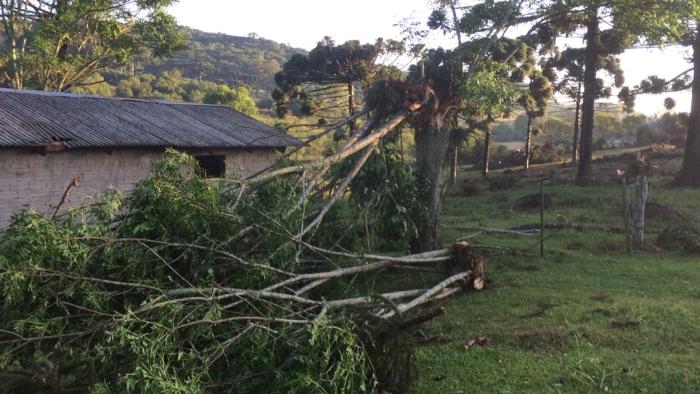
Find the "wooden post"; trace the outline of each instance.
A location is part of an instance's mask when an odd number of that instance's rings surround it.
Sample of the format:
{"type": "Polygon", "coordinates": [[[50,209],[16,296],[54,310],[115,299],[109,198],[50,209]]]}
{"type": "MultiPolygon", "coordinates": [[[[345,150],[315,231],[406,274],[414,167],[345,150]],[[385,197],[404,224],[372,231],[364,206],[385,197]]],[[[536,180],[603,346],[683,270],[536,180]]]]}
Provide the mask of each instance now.
{"type": "Polygon", "coordinates": [[[458,170],[458,146],[454,145],[456,146],[450,147],[449,153],[450,151],[450,165],[449,184],[450,188],[454,186],[456,182],[458,170]]]}
{"type": "Polygon", "coordinates": [[[531,148],[532,140],[532,117],[528,115],[527,132],[526,140],[525,155],[526,155],[525,160],[524,168],[525,170],[529,169],[530,163],[531,148]]]}
{"type": "Polygon", "coordinates": [[[632,218],[634,226],[634,231],[632,235],[632,245],[635,250],[640,250],[642,247],[644,239],[645,215],[645,209],[649,186],[648,185],[648,180],[646,176],[639,176],[634,186],[635,188],[635,197],[632,212],[632,218]]]}
{"type": "Polygon", "coordinates": [[[623,198],[624,220],[624,226],[625,246],[627,251],[630,252],[632,251],[630,234],[629,228],[630,224],[630,212],[629,195],[627,182],[624,176],[622,180],[623,192],[623,198]]]}
{"type": "Polygon", "coordinates": [[[482,175],[484,177],[489,173],[490,167],[489,169],[490,161],[490,151],[491,129],[490,125],[486,127],[484,138],[483,164],[482,175]]]}
{"type": "Polygon", "coordinates": [[[544,256],[544,207],[545,203],[544,188],[544,184],[545,180],[541,178],[540,183],[540,257],[543,258],[544,256]]]}

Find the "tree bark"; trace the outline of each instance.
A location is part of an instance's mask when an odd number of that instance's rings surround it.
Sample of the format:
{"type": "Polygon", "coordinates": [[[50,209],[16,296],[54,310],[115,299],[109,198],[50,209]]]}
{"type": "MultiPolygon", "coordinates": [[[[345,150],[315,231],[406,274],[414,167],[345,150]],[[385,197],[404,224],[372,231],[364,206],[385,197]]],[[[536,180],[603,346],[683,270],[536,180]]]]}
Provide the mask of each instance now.
{"type": "Polygon", "coordinates": [[[691,108],[685,153],[681,170],[675,180],[675,184],[679,186],[700,187],[700,27],[698,27],[693,45],[693,54],[694,78],[692,88],[692,99],[691,108]]]}
{"type": "Polygon", "coordinates": [[[426,206],[426,212],[419,231],[418,248],[422,251],[437,249],[439,245],[440,226],[439,222],[444,193],[446,189],[445,159],[450,145],[450,133],[431,124],[426,124],[416,127],[415,137],[416,163],[421,186],[420,190],[421,198],[426,206]]]}
{"type": "Polygon", "coordinates": [[[528,116],[527,128],[527,132],[525,152],[526,158],[525,156],[525,161],[524,168],[525,170],[529,169],[530,163],[531,150],[532,138],[532,117],[528,116]]]}
{"type": "Polygon", "coordinates": [[[574,133],[572,147],[572,163],[576,163],[578,159],[578,146],[580,135],[581,98],[582,85],[581,81],[579,81],[578,86],[576,101],[575,117],[574,122],[574,133]]]}
{"type": "Polygon", "coordinates": [[[484,143],[483,161],[482,176],[485,176],[489,173],[490,169],[490,153],[491,135],[492,131],[490,125],[485,128],[484,143]]]}
{"type": "Polygon", "coordinates": [[[580,148],[580,156],[577,177],[577,182],[585,182],[590,178],[591,172],[592,151],[593,141],[595,101],[597,93],[597,72],[598,68],[597,61],[601,46],[601,41],[597,7],[592,7],[588,13],[588,20],[586,36],[584,87],[582,110],[581,135],[580,148]]]}
{"type": "MultiPolygon", "coordinates": [[[[459,157],[458,152],[458,145],[455,144],[450,150],[450,166],[449,186],[453,187],[456,183],[458,168],[459,157]]],[[[453,19],[453,28],[456,34],[458,46],[462,46],[462,39],[460,25],[460,20],[457,13],[457,0],[453,0],[449,2],[449,6],[451,10],[453,19]]],[[[456,117],[455,119],[455,125],[457,122],[456,117]]]]}

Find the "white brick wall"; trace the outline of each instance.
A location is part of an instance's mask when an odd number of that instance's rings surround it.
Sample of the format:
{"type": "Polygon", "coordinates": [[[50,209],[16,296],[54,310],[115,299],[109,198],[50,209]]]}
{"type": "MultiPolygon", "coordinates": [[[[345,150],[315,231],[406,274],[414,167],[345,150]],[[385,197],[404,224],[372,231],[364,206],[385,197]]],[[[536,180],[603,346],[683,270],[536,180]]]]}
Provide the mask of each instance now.
{"type": "MultiPolygon", "coordinates": [[[[80,176],[80,186],[72,190],[68,205],[73,205],[112,186],[124,191],[128,191],[151,170],[153,161],[160,157],[160,151],[133,150],[115,150],[110,154],[99,151],[68,151],[48,153],[44,155],[23,150],[0,150],[0,228],[5,227],[11,216],[26,206],[30,206],[46,214],[52,212],[51,206],[58,204],[66,188],[75,176],[80,176]]],[[[258,172],[271,164],[276,158],[275,150],[236,151],[208,150],[199,152],[189,152],[193,154],[207,154],[226,155],[226,177],[242,177],[258,172]]]]}

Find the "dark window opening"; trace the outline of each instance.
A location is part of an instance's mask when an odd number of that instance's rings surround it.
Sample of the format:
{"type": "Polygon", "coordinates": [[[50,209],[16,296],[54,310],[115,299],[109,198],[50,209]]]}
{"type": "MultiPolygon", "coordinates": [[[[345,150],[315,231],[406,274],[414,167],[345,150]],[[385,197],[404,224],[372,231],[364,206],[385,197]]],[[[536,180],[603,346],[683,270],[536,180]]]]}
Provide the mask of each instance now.
{"type": "Polygon", "coordinates": [[[209,156],[197,156],[195,157],[200,167],[203,169],[205,178],[223,178],[225,175],[225,156],[221,155],[213,155],[209,156]]]}

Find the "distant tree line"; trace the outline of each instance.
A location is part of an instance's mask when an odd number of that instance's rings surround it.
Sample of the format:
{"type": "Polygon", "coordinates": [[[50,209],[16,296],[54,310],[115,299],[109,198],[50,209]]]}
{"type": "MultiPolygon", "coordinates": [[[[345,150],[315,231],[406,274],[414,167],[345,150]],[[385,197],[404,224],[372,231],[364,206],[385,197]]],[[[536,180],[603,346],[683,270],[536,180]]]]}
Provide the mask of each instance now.
{"type": "MultiPolygon", "coordinates": [[[[611,148],[642,146],[653,144],[674,144],[684,148],[689,118],[689,113],[668,111],[662,114],[649,116],[639,113],[623,115],[619,114],[599,111],[596,115],[596,134],[593,144],[595,150],[611,148]]],[[[534,139],[537,144],[549,144],[562,154],[572,152],[573,148],[571,139],[573,114],[565,115],[556,113],[536,120],[534,125],[538,132],[534,139]]],[[[527,115],[523,114],[512,119],[499,122],[493,130],[493,137],[495,142],[526,142],[527,115]]]]}

